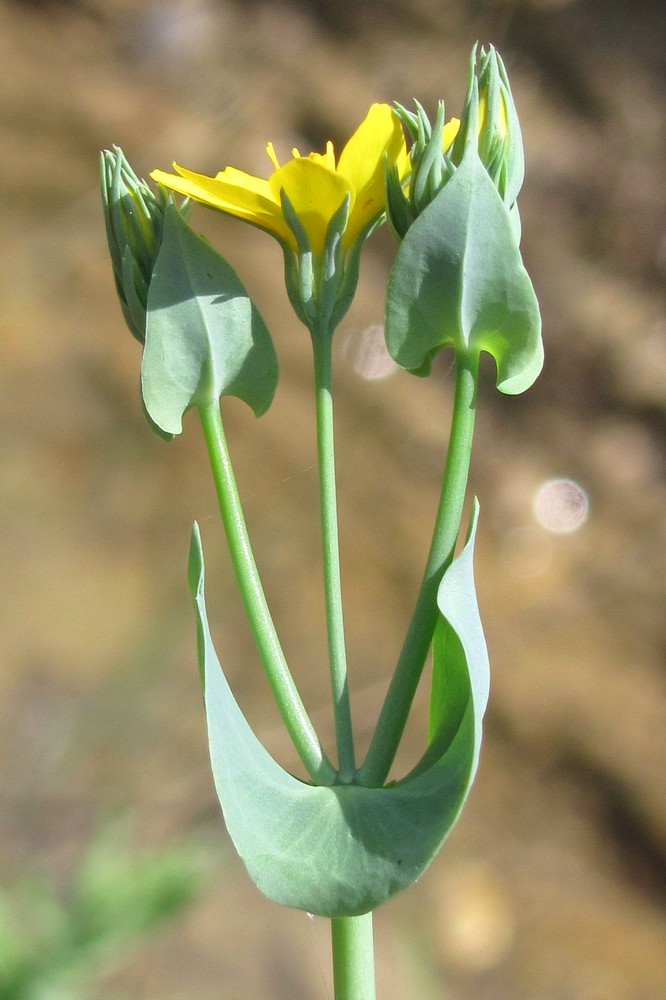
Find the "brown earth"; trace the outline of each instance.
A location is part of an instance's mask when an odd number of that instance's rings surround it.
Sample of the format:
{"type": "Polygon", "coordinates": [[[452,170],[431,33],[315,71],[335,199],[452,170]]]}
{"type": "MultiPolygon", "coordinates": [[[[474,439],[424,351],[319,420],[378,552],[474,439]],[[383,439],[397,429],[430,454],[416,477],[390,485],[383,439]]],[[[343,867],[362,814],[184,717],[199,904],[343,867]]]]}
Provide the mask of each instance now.
{"type": "MultiPolygon", "coordinates": [[[[151,435],[141,415],[137,391],[139,357],[114,298],[97,192],[97,150],[117,142],[141,174],[176,159],[206,173],[230,163],[262,172],[267,138],[283,151],[343,142],[375,100],[461,105],[469,47],[477,37],[499,45],[509,68],[525,136],[529,172],[521,201],[524,255],[542,303],[547,360],[543,375],[525,397],[501,397],[485,371],[472,482],[483,508],[476,574],[494,675],[481,772],[461,821],[425,879],[376,915],[381,1000],[661,1000],[666,994],[666,750],[665,627],[666,175],[666,14],[662,3],[589,0],[360,0],[356,2],[39,2],[0,6],[0,164],[3,238],[0,260],[0,574],[0,842],[2,882],[10,883],[23,871],[42,871],[64,882],[101,817],[131,812],[143,847],[205,831],[219,843],[219,860],[201,904],[105,983],[108,991],[136,998],[235,1000],[330,997],[327,927],[301,913],[278,911],[255,891],[229,849],[209,775],[184,567],[192,519],[203,524],[217,643],[238,696],[274,752],[289,759],[234,593],[196,421],[170,446],[151,435]],[[589,498],[589,516],[575,533],[555,534],[533,518],[534,497],[543,483],[558,477],[575,481],[589,498]]],[[[401,374],[380,382],[361,381],[340,349],[336,371],[343,560],[355,717],[360,740],[367,741],[416,588],[436,501],[452,388],[446,361],[427,382],[401,374]]],[[[260,422],[233,401],[224,410],[242,494],[272,607],[305,699],[329,733],[317,552],[316,496],[308,344],[285,299],[278,247],[262,234],[198,209],[194,221],[238,268],[274,332],[283,374],[275,405],[260,422]]],[[[340,345],[381,321],[384,283],[395,247],[384,231],[366,249],[359,296],[338,334],[340,345]]]]}

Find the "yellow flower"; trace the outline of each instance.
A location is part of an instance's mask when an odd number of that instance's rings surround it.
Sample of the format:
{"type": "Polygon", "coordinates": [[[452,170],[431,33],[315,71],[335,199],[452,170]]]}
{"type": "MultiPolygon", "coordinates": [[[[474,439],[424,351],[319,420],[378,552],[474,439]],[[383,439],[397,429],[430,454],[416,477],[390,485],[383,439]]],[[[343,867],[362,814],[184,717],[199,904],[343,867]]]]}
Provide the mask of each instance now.
{"type": "Polygon", "coordinates": [[[329,222],[349,196],[349,212],[342,238],[342,250],[348,249],[371,223],[379,218],[385,209],[384,159],[396,164],[400,177],[408,175],[409,163],[403,132],[397,116],[387,104],[373,104],[365,119],[344,147],[337,163],[332,142],[327,143],[326,152],[301,156],[297,148],[292,151],[293,158],[281,166],[270,142],[266,150],[275,170],[267,180],[228,166],[214,177],[194,173],[175,164],[176,175],[157,170],[151,174],[153,180],[196,201],[249,222],[272,234],[294,251],[298,251],[297,240],[284,215],[281,197],[285,195],[304,230],[314,255],[323,254],[329,222]]]}

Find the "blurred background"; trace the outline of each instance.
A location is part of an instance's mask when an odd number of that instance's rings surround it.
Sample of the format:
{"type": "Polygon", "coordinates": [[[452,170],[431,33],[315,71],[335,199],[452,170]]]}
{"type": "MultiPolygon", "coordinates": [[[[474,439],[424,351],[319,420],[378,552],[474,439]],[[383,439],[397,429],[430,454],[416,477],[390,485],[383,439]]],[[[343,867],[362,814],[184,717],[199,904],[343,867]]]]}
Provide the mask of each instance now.
{"type": "MultiPolygon", "coordinates": [[[[98,193],[98,150],[116,142],[142,176],[175,160],[209,174],[229,163],[265,175],[267,139],[285,158],[292,146],[320,150],[331,137],[339,150],[374,101],[446,100],[448,115],[460,112],[472,42],[496,43],[507,64],[524,132],[528,170],[521,200],[524,257],[542,304],[547,367],[530,392],[514,399],[495,392],[491,363],[484,368],[471,487],[482,502],[476,581],[491,654],[492,693],[480,773],[460,822],[423,881],[377,913],[378,988],[382,1000],[659,1000],[666,995],[666,688],[664,431],[666,424],[666,10],[660,0],[467,0],[164,0],[34,0],[0,4],[0,829],[0,998],[179,1000],[325,1000],[332,996],[327,922],[272,906],[252,887],[226,838],[209,771],[185,568],[192,520],[201,522],[207,557],[210,614],[221,659],[242,705],[274,754],[292,762],[236,597],[196,419],[186,419],[182,437],[166,445],[144,423],[138,393],[140,350],[124,326],[113,288],[98,193]]],[[[367,745],[417,588],[437,500],[453,385],[447,356],[427,381],[399,373],[375,379],[371,337],[382,320],[385,279],[396,248],[384,230],[366,247],[358,297],[337,334],[337,417],[343,565],[355,723],[362,746],[367,745]]],[[[330,735],[319,569],[309,343],[286,302],[278,245],[262,233],[197,207],[192,220],[238,269],[274,334],[282,371],[276,402],[260,422],[235,399],[223,411],[252,538],[287,656],[318,727],[330,735]]],[[[419,694],[403,767],[418,750],[425,725],[425,692],[419,694]]]]}

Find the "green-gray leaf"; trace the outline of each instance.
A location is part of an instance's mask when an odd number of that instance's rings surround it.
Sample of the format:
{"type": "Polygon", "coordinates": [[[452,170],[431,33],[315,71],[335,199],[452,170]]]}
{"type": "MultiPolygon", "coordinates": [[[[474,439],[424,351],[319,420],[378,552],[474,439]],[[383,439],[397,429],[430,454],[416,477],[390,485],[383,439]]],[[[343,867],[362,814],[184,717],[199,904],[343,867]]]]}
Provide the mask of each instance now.
{"type": "MultiPolygon", "coordinates": [[[[199,533],[195,525],[190,562],[190,581],[198,617],[200,665],[204,680],[210,754],[215,782],[230,837],[257,887],[272,901],[328,917],[355,915],[371,910],[414,882],[429,865],[458,816],[470,786],[476,764],[487,681],[485,646],[478,647],[478,614],[454,611],[452,625],[466,654],[480,658],[478,663],[467,663],[465,657],[454,659],[451,670],[464,676],[453,683],[451,691],[466,685],[467,697],[451,706],[456,720],[443,741],[441,726],[435,736],[435,757],[404,780],[381,789],[355,785],[311,786],[290,775],[270,756],[249,727],[225,679],[212,644],[205,610],[203,560],[199,533]]],[[[475,601],[470,573],[473,530],[462,556],[449,568],[440,588],[440,605],[447,609],[458,601],[475,601]]],[[[443,716],[446,712],[444,701],[439,704],[443,716]]]]}
{"type": "Polygon", "coordinates": [[[466,545],[445,575],[439,587],[437,601],[441,616],[433,645],[433,674],[430,704],[430,738],[432,747],[436,747],[456,716],[456,705],[460,715],[465,691],[470,692],[475,718],[475,742],[473,771],[477,766],[482,730],[482,719],[488,702],[490,673],[487,650],[475,591],[473,561],[473,548],[479,513],[478,503],[475,498],[466,545]]]}
{"type": "Polygon", "coordinates": [[[203,238],[194,233],[173,204],[165,207],[163,237],[149,289],[145,347],[141,368],[142,393],[147,413],[163,432],[173,435],[181,432],[183,413],[192,406],[206,406],[224,395],[234,395],[242,399],[259,415],[270,406],[277,383],[277,363],[270,335],[260,315],[233,269],[203,238]]]}
{"type": "Polygon", "coordinates": [[[409,229],[401,245],[389,279],[385,326],[388,351],[401,366],[421,376],[429,373],[433,356],[443,347],[453,347],[458,355],[476,358],[484,350],[492,355],[497,365],[497,387],[510,395],[526,390],[538,376],[543,362],[540,316],[536,297],[529,277],[523,265],[512,220],[475,150],[468,151],[456,172],[409,229]]]}

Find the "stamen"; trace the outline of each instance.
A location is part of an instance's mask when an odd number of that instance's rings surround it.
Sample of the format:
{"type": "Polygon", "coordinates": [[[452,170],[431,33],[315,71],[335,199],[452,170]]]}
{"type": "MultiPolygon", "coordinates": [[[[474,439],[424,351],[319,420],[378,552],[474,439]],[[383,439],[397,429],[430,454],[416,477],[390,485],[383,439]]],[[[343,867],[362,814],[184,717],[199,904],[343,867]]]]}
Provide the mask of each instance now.
{"type": "Polygon", "coordinates": [[[266,151],[276,171],[281,168],[275,152],[273,142],[268,142],[266,149],[266,151]]]}

